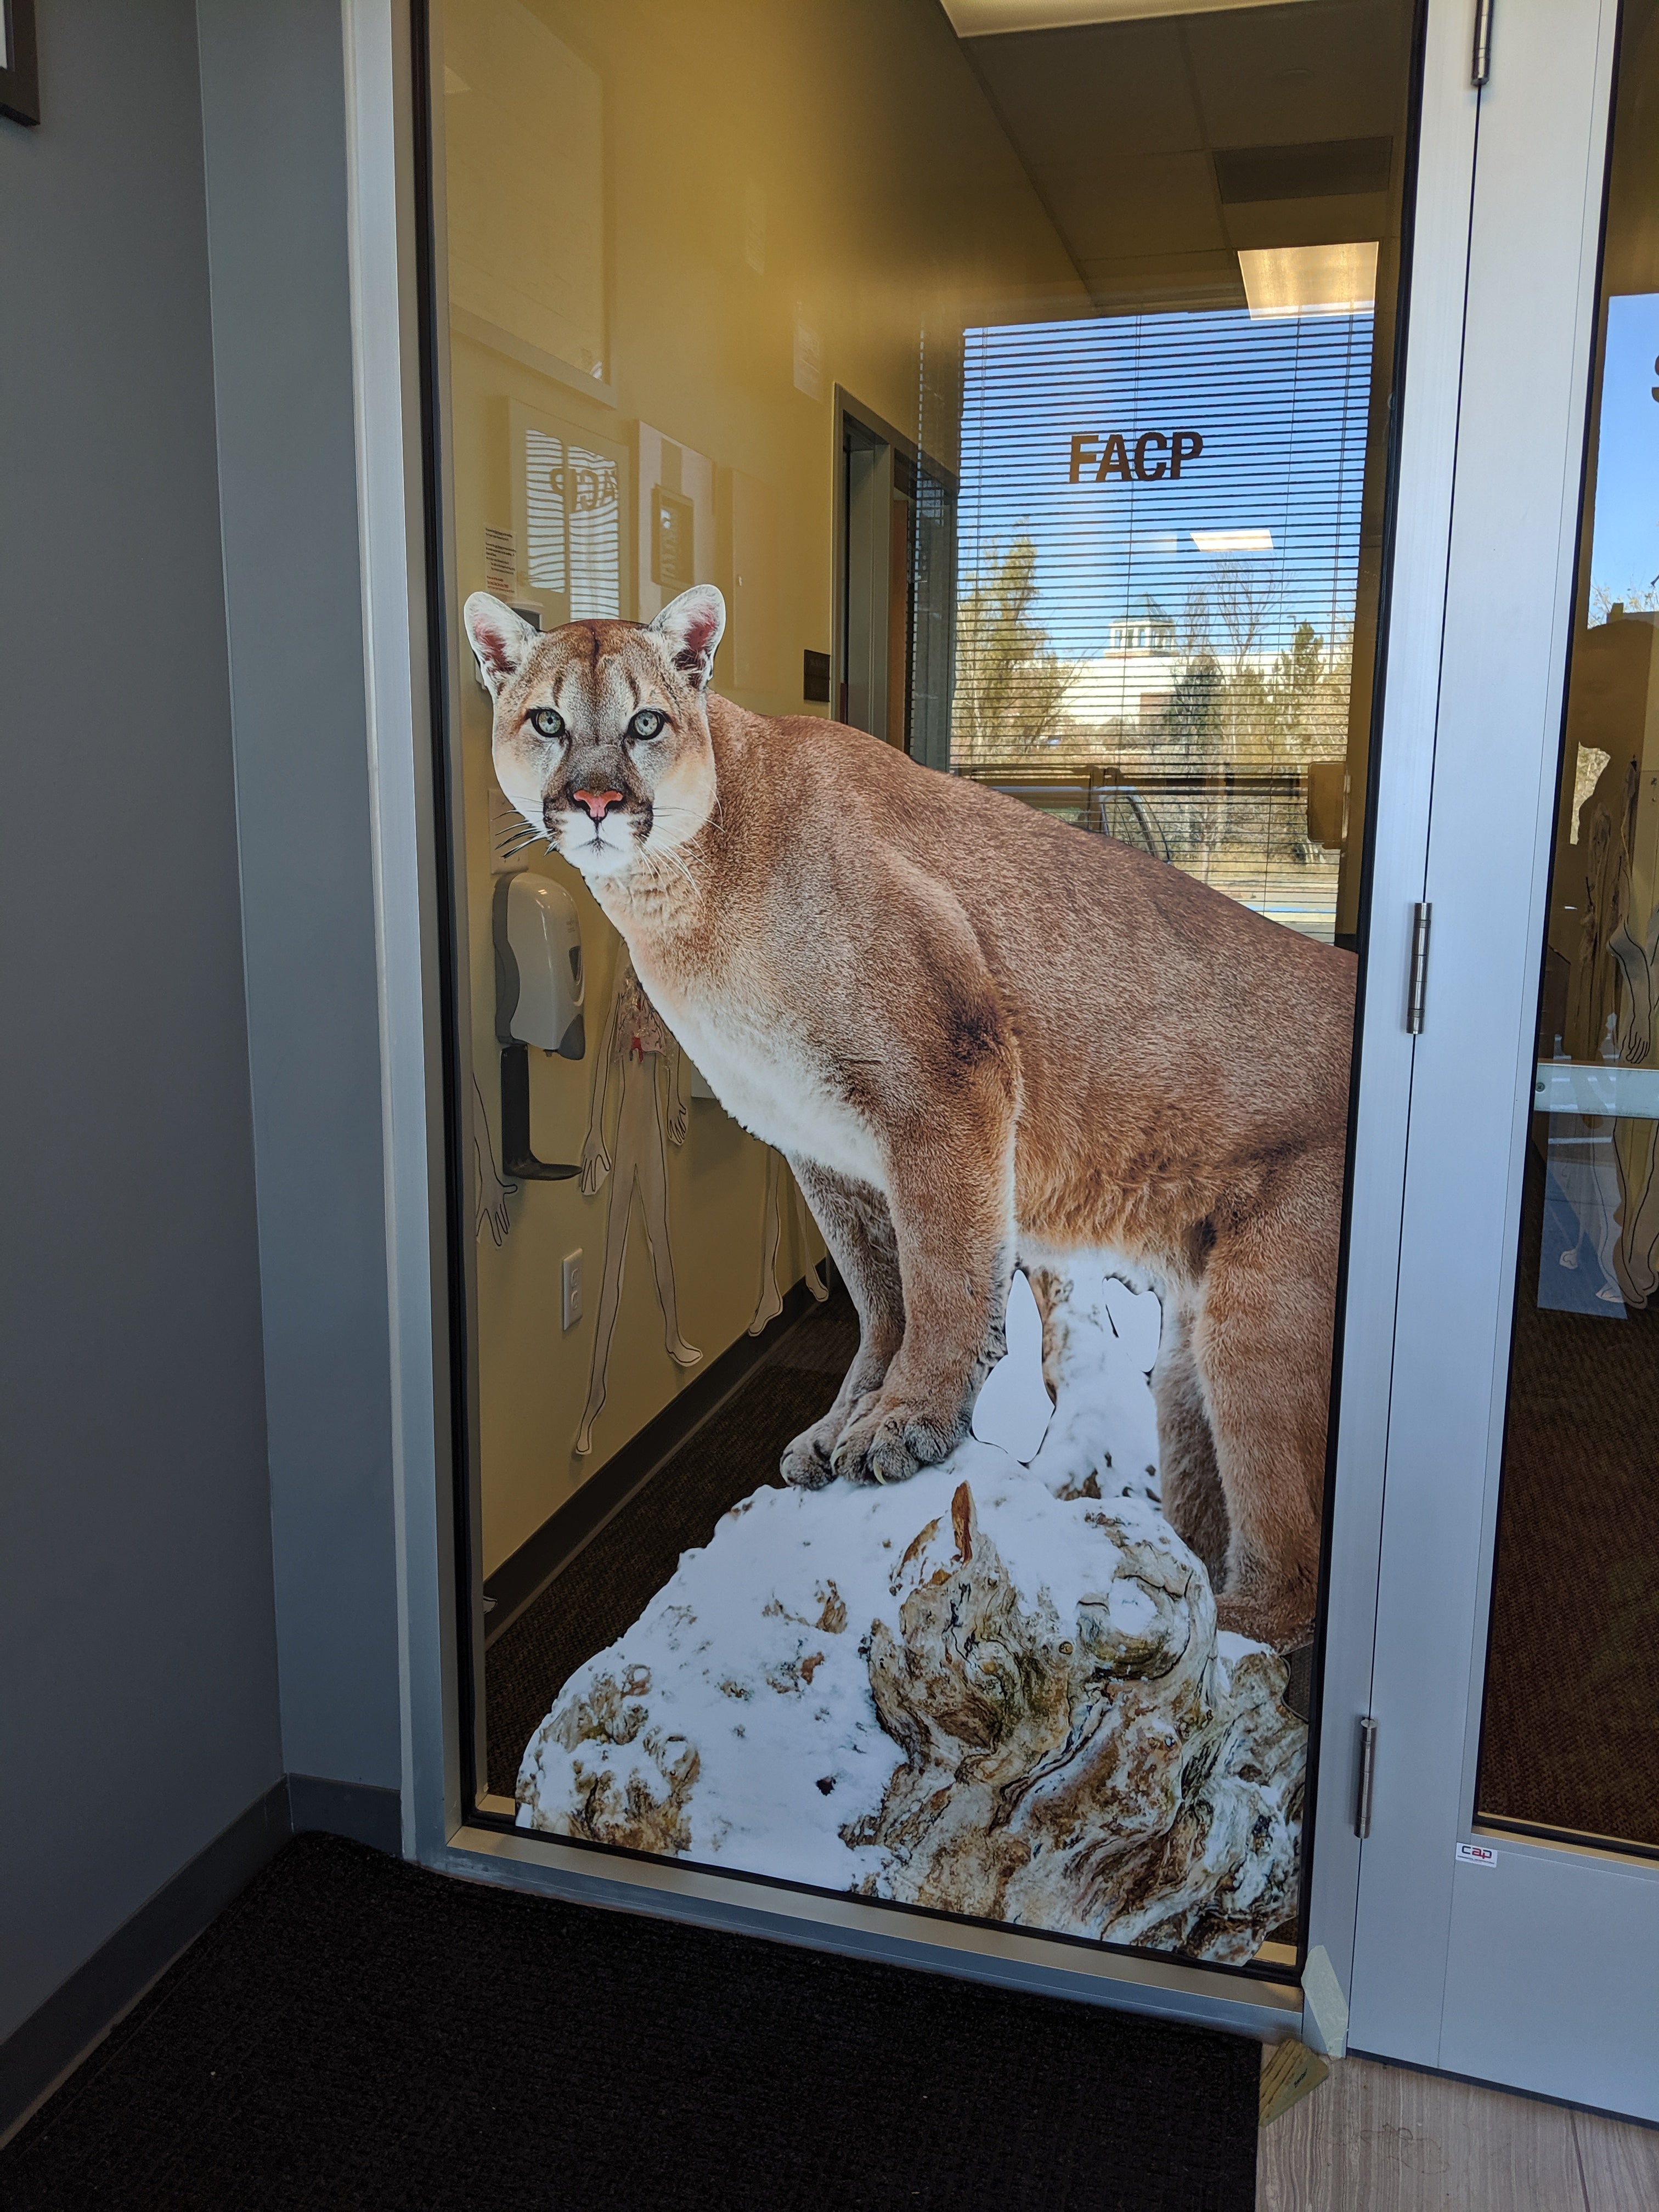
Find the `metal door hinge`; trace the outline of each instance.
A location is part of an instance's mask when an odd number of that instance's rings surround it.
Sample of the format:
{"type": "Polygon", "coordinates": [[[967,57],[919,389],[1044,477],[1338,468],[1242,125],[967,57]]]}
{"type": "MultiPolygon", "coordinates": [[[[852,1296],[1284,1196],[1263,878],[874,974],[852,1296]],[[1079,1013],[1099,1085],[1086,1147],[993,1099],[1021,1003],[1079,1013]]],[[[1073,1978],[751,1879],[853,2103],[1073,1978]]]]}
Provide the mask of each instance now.
{"type": "Polygon", "coordinates": [[[1471,82],[1475,88],[1484,88],[1488,80],[1490,70],[1492,0],[1476,0],[1471,65],[1471,82]]]}
{"type": "Polygon", "coordinates": [[[1406,1018],[1407,1031],[1413,1036],[1421,1033],[1424,1027],[1431,908],[1431,902],[1419,902],[1414,906],[1406,1018]]]}
{"type": "Polygon", "coordinates": [[[1360,1717],[1358,1776],[1354,1820],[1355,1833],[1361,1841],[1369,1838],[1371,1832],[1377,1723],[1373,1717],[1367,1715],[1360,1717]]]}

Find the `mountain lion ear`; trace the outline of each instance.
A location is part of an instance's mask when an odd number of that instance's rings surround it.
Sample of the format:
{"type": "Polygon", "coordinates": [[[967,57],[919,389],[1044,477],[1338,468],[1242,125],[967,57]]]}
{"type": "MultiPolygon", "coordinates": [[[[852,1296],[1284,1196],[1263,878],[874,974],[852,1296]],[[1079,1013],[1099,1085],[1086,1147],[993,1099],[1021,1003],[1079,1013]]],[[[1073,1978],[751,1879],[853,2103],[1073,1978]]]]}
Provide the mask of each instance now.
{"type": "Polygon", "coordinates": [[[518,668],[537,635],[512,609],[488,593],[476,592],[468,598],[464,609],[464,623],[485,685],[494,697],[503,682],[518,668]]]}
{"type": "Polygon", "coordinates": [[[699,585],[683,592],[659,612],[647,627],[663,639],[677,668],[689,675],[699,690],[708,683],[714,655],[726,624],[726,606],[720,592],[711,585],[699,585]]]}

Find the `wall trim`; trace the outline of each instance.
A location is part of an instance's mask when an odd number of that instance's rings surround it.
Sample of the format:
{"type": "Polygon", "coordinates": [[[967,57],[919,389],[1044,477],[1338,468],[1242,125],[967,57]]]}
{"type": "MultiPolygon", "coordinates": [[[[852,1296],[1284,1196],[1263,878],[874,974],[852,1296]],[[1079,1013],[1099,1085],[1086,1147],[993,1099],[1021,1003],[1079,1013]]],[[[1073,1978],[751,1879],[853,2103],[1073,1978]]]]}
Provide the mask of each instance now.
{"type": "Polygon", "coordinates": [[[0,2047],[0,2146],[9,2140],[295,1833],[319,1831],[339,1834],[398,1856],[401,1851],[401,1805],[397,1790],[305,1776],[284,1776],[260,1796],[123,1923],[0,2047]]]}
{"type": "Polygon", "coordinates": [[[396,1789],[292,1773],[286,1778],[290,1834],[319,1832],[348,1838],[395,1856],[402,1856],[402,1813],[400,1794],[396,1789]]]}

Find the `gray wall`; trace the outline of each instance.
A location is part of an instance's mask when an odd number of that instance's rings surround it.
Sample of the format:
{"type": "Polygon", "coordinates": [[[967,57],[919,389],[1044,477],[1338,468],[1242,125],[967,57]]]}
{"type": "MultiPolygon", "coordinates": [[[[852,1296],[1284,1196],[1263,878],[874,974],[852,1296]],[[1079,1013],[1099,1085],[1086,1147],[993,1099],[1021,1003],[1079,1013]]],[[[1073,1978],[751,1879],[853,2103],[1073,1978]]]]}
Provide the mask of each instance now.
{"type": "Polygon", "coordinates": [[[348,264],[343,46],[339,0],[198,0],[221,482],[252,1077],[284,1762],[290,1772],[389,1789],[399,1783],[400,1738],[381,1100],[348,264]]]}
{"type": "Polygon", "coordinates": [[[33,131],[0,119],[0,2035],[26,2016],[135,1910],[278,1779],[281,1765],[248,1070],[219,520],[197,28],[190,0],[44,0],[38,12],[45,123],[33,131]]]}

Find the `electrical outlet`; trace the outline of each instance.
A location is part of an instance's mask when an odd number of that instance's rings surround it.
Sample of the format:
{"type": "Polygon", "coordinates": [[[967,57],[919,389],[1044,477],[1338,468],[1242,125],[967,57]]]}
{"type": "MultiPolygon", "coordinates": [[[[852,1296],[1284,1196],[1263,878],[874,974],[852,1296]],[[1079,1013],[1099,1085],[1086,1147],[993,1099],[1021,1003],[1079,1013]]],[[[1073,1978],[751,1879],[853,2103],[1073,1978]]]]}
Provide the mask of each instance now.
{"type": "Polygon", "coordinates": [[[582,1309],[582,1252],[577,1249],[565,1257],[562,1263],[562,1328],[567,1331],[580,1319],[582,1309]]]}

